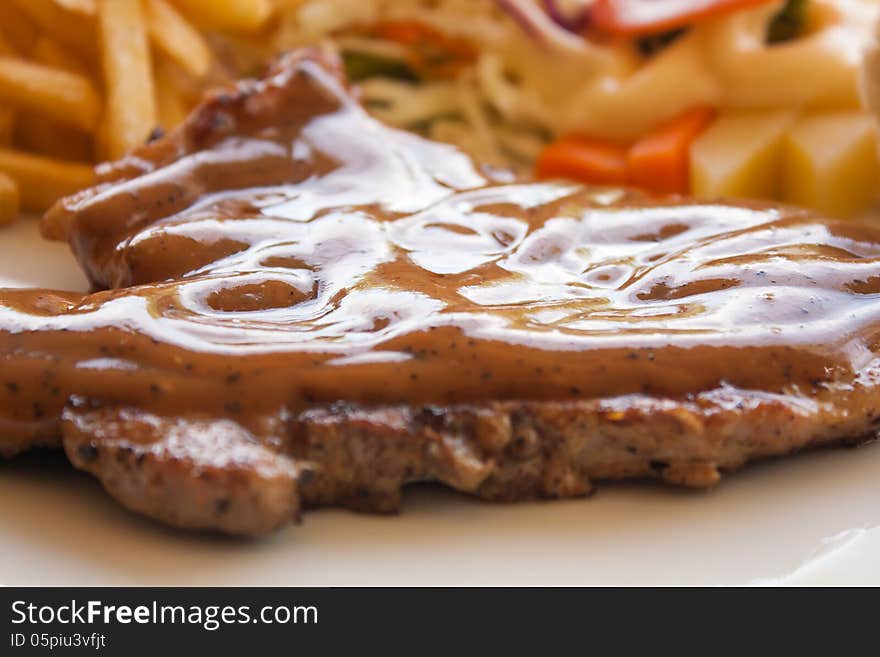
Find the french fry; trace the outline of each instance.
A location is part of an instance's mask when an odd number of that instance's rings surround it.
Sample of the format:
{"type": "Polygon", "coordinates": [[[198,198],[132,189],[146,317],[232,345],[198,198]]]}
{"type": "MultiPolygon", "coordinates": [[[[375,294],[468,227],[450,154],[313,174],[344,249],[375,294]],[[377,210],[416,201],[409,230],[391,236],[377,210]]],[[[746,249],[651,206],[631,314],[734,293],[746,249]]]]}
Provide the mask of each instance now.
{"type": "Polygon", "coordinates": [[[27,210],[40,212],[47,208],[60,197],[71,194],[93,183],[94,175],[92,165],[65,162],[49,158],[37,156],[12,149],[0,148],[0,171],[12,178],[18,186],[21,206],[27,210]]]}
{"type": "Polygon", "coordinates": [[[91,81],[84,76],[11,57],[0,57],[0,99],[7,101],[11,105],[36,112],[53,118],[61,123],[74,126],[91,133],[96,127],[100,112],[100,99],[91,81]]]}
{"type": "Polygon", "coordinates": [[[214,29],[226,29],[236,31],[255,31],[265,25],[273,12],[274,8],[271,0],[176,0],[176,4],[190,17],[198,18],[199,23],[214,29]]]}
{"type": "Polygon", "coordinates": [[[186,106],[192,106],[201,98],[205,88],[205,82],[215,82],[214,74],[219,68],[212,69],[212,74],[208,81],[199,81],[161,52],[154,60],[157,78],[159,74],[158,69],[162,68],[162,75],[166,77],[168,82],[176,89],[178,96],[185,101],[186,106]]]}
{"type": "Polygon", "coordinates": [[[21,54],[27,54],[35,41],[37,34],[37,29],[33,22],[28,18],[12,3],[5,0],[0,2],[0,30],[13,47],[14,51],[21,54]]]}
{"type": "Polygon", "coordinates": [[[69,126],[63,125],[31,113],[23,113],[15,120],[15,145],[30,152],[64,160],[79,162],[91,162],[94,156],[92,140],[88,134],[69,126]]]}
{"type": "Polygon", "coordinates": [[[90,76],[90,70],[82,60],[74,53],[46,36],[42,35],[37,38],[30,55],[35,62],[81,75],[90,76]]]}
{"type": "Polygon", "coordinates": [[[4,3],[14,3],[38,28],[41,33],[49,36],[89,58],[94,58],[97,52],[96,28],[94,18],[80,13],[67,11],[59,4],[51,0],[4,0],[4,3]]]}
{"type": "Polygon", "coordinates": [[[95,142],[96,162],[105,162],[113,159],[110,154],[112,146],[111,129],[107,120],[103,120],[100,124],[94,136],[95,142]]]}
{"type": "Polygon", "coordinates": [[[82,14],[86,16],[94,17],[96,14],[96,4],[95,0],[53,0],[56,4],[69,11],[82,14]]]}
{"type": "Polygon", "coordinates": [[[12,140],[13,131],[15,124],[15,112],[10,108],[4,107],[0,109],[0,146],[5,146],[10,144],[12,140]]]}
{"type": "Polygon", "coordinates": [[[227,76],[203,30],[223,32],[231,51],[247,51],[252,58],[272,48],[266,30],[274,13],[289,10],[301,0],[0,0],[0,224],[17,215],[19,206],[31,211],[42,211],[58,198],[95,182],[91,163],[101,158],[114,159],[143,142],[158,124],[169,130],[180,124],[205,90],[227,76]]]}
{"type": "Polygon", "coordinates": [[[155,65],[155,77],[158,112],[160,123],[166,130],[170,129],[180,124],[186,116],[189,104],[185,95],[176,83],[174,75],[173,65],[164,58],[157,58],[155,65]]]}
{"type": "Polygon", "coordinates": [[[146,25],[139,0],[98,0],[98,16],[106,97],[105,120],[107,157],[116,158],[144,141],[157,124],[157,111],[146,25]]]}
{"type": "Polygon", "coordinates": [[[212,45],[218,53],[218,57],[226,67],[227,72],[252,72],[260,69],[264,62],[278,52],[273,43],[261,34],[234,33],[230,32],[222,33],[215,32],[212,36],[212,45]]]}
{"type": "Polygon", "coordinates": [[[19,190],[16,181],[4,173],[0,172],[0,225],[7,225],[13,222],[16,218],[19,212],[19,190]]]}
{"type": "Polygon", "coordinates": [[[207,44],[201,34],[166,0],[144,0],[144,10],[152,42],[162,51],[194,77],[203,78],[210,69],[212,56],[207,44]]]}
{"type": "Polygon", "coordinates": [[[15,48],[9,40],[1,30],[0,32],[0,55],[7,56],[13,56],[17,54],[15,48]]]}

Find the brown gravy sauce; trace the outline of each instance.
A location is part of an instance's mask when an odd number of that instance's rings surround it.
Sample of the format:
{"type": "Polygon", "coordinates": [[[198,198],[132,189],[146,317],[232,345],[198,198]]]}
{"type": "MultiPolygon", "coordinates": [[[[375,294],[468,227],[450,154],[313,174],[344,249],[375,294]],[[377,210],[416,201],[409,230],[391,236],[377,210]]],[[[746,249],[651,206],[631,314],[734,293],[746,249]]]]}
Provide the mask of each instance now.
{"type": "Polygon", "coordinates": [[[756,206],[684,202],[650,203],[621,191],[588,189],[571,183],[493,183],[456,149],[385,128],[368,118],[319,67],[307,68],[315,97],[272,126],[248,126],[189,155],[65,205],[47,220],[72,225],[72,244],[95,282],[115,289],[82,295],[41,290],[0,290],[0,415],[8,427],[55,417],[73,396],[98,404],[129,404],[162,411],[238,415],[335,402],[449,404],[507,399],[570,400],[639,393],[680,397],[722,385],[770,391],[808,390],[828,382],[846,383],[871,357],[880,324],[880,229],[819,219],[805,212],[756,206]]]}

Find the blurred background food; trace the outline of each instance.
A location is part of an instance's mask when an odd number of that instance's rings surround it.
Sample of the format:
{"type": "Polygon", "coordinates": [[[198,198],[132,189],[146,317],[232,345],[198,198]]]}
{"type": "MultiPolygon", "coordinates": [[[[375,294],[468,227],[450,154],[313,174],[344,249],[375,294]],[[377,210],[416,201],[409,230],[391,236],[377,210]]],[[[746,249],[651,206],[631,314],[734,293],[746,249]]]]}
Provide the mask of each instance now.
{"type": "Polygon", "coordinates": [[[879,0],[406,0],[3,0],[0,4],[0,222],[11,222],[20,212],[39,213],[56,199],[90,184],[94,163],[119,157],[136,144],[177,125],[207,89],[258,69],[264,60],[280,50],[316,43],[339,52],[369,111],[386,122],[462,147],[487,164],[541,177],[566,176],[597,184],[632,184],[657,192],[776,199],[805,205],[836,216],[857,216],[875,203],[879,175],[876,123],[859,86],[863,52],[877,23],[879,0]]]}

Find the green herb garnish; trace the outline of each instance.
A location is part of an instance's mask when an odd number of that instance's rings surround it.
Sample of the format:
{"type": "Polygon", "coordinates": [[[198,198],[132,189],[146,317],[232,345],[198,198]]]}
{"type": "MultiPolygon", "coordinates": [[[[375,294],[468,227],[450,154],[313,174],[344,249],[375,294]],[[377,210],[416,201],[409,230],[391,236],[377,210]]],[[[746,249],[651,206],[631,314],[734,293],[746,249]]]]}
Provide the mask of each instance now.
{"type": "Polygon", "coordinates": [[[775,44],[791,40],[800,35],[806,23],[807,0],[788,0],[780,11],[772,20],[768,26],[767,43],[775,44]]]}
{"type": "Polygon", "coordinates": [[[379,56],[369,53],[358,51],[343,51],[342,56],[346,72],[349,79],[355,82],[374,77],[383,77],[415,82],[419,79],[413,70],[402,60],[379,56]]]}

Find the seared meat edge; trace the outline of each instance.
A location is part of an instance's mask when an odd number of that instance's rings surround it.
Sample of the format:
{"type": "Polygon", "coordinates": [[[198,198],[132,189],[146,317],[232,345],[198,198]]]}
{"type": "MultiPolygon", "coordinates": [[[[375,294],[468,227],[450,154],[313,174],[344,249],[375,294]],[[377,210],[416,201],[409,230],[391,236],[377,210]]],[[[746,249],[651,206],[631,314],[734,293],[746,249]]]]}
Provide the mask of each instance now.
{"type": "Polygon", "coordinates": [[[394,512],[400,507],[402,487],[411,482],[434,481],[487,500],[508,502],[539,498],[569,498],[589,494],[594,480],[648,477],[693,487],[708,487],[718,482],[722,471],[732,471],[753,460],[784,455],[811,447],[872,439],[880,426],[880,395],[875,384],[880,371],[876,364],[862,374],[860,383],[848,391],[826,391],[813,398],[720,388],[683,401],[635,395],[603,400],[575,402],[509,402],[451,407],[361,407],[340,404],[308,410],[293,418],[265,417],[260,430],[249,430],[227,419],[157,417],[132,408],[67,408],[63,418],[63,445],[73,465],[95,475],[111,495],[133,510],[178,527],[218,530],[234,534],[263,534],[297,518],[302,508],[336,506],[371,512],[394,512]]]}

